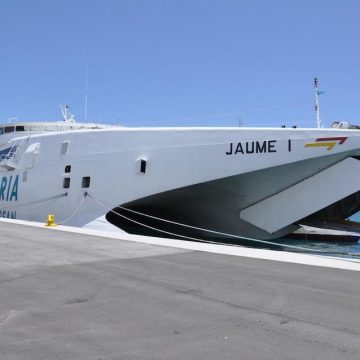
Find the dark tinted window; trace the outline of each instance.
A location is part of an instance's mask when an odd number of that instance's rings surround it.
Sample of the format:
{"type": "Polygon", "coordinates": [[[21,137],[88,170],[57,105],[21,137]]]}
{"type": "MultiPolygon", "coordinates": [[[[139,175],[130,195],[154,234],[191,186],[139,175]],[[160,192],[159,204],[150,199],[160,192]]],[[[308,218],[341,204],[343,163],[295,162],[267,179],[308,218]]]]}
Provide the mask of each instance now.
{"type": "Polygon", "coordinates": [[[63,188],[67,188],[66,189],[70,187],[70,178],[64,178],[63,181],[63,188]]]}
{"type": "Polygon", "coordinates": [[[8,127],[4,127],[4,131],[5,133],[9,133],[14,132],[14,126],[6,126],[8,127]]]}
{"type": "Polygon", "coordinates": [[[90,177],[83,177],[82,180],[82,188],[89,188],[90,184],[90,177]]]}
{"type": "Polygon", "coordinates": [[[141,173],[145,173],[146,171],[146,162],[145,160],[141,160],[140,165],[140,171],[141,173]]]}

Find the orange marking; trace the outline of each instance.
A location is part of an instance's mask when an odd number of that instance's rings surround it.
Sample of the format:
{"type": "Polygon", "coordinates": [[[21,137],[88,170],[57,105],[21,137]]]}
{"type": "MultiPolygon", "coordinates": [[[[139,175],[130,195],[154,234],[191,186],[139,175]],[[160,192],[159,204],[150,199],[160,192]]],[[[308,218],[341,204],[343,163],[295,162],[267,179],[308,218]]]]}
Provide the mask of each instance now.
{"type": "Polygon", "coordinates": [[[318,147],[320,146],[327,147],[327,150],[332,150],[336,144],[342,145],[347,139],[347,137],[329,137],[327,138],[317,138],[315,143],[307,143],[303,146],[308,147],[318,147]]]}

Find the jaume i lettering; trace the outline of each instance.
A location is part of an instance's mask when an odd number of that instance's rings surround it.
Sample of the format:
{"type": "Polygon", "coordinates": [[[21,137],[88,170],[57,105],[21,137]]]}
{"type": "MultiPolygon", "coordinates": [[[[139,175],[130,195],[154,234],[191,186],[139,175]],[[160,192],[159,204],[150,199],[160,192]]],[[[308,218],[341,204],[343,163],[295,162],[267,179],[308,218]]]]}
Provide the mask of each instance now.
{"type": "MultiPolygon", "coordinates": [[[[18,199],[19,176],[20,175],[15,175],[17,176],[3,176],[0,183],[0,202],[4,202],[17,201],[18,199]]],[[[2,212],[0,209],[0,213],[2,216],[2,212]]]]}
{"type": "Polygon", "coordinates": [[[226,153],[226,155],[248,154],[269,153],[275,153],[277,152],[276,145],[276,140],[267,140],[263,141],[251,141],[235,143],[230,143],[230,145],[229,149],[226,153]]]}

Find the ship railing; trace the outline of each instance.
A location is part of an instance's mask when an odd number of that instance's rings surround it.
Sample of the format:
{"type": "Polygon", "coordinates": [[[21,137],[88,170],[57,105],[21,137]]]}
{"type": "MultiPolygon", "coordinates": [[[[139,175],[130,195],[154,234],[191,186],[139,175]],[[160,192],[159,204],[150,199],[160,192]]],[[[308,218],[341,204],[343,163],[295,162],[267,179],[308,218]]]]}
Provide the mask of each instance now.
{"type": "Polygon", "coordinates": [[[15,156],[16,152],[18,146],[17,145],[13,145],[9,150],[8,152],[2,153],[0,151],[0,162],[6,160],[12,159],[15,156]]]}
{"type": "Polygon", "coordinates": [[[45,124],[37,123],[32,124],[12,125],[0,126],[0,135],[12,133],[17,132],[24,132],[41,133],[45,132],[68,131],[77,130],[96,129],[102,129],[108,126],[103,125],[88,123],[66,123],[62,124],[44,123],[45,124]]]}
{"type": "Polygon", "coordinates": [[[0,166],[9,170],[15,169],[17,166],[17,155],[19,152],[21,146],[17,144],[12,146],[11,146],[7,152],[7,149],[3,150],[3,152],[0,151],[0,166]]]}

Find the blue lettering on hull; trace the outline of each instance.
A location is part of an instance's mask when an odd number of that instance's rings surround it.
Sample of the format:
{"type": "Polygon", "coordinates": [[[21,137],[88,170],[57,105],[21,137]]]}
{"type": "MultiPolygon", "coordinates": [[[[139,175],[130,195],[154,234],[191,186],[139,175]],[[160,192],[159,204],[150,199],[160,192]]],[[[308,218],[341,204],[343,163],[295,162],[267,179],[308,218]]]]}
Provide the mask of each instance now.
{"type": "Polygon", "coordinates": [[[0,218],[5,218],[16,219],[16,211],[2,210],[0,210],[0,218]]]}
{"type": "Polygon", "coordinates": [[[19,178],[19,174],[15,176],[3,176],[0,183],[0,201],[7,201],[5,202],[17,201],[18,199],[19,178]]]}

